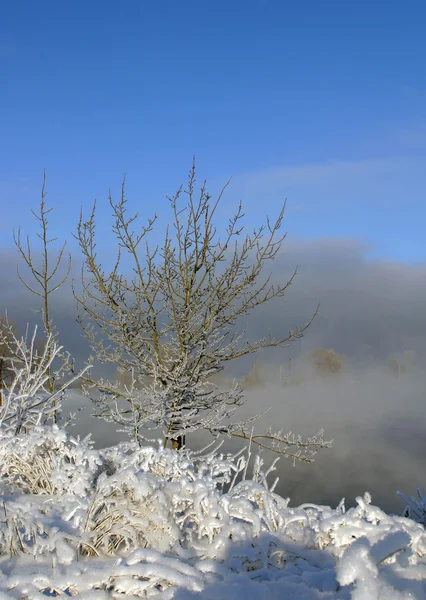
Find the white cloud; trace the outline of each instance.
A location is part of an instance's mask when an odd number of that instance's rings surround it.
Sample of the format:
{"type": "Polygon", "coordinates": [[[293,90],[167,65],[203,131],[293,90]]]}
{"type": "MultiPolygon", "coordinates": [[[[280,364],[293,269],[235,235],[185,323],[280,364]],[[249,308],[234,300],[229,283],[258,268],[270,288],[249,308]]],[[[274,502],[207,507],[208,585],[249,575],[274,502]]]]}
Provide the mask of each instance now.
{"type": "MultiPolygon", "coordinates": [[[[349,197],[354,185],[357,189],[361,189],[370,187],[374,191],[381,187],[384,193],[392,184],[404,182],[408,178],[414,178],[426,181],[425,170],[426,158],[416,157],[393,157],[372,159],[347,161],[337,160],[325,162],[296,165],[284,165],[239,175],[232,179],[232,190],[238,193],[245,192],[247,196],[251,197],[255,194],[267,195],[280,193],[284,191],[300,191],[317,189],[322,195],[327,189],[331,194],[345,190],[349,197]]],[[[320,197],[321,207],[334,198],[320,197]]],[[[370,198],[360,197],[360,202],[367,202],[370,198]]],[[[317,195],[311,199],[312,203],[319,200],[317,195]]]]}

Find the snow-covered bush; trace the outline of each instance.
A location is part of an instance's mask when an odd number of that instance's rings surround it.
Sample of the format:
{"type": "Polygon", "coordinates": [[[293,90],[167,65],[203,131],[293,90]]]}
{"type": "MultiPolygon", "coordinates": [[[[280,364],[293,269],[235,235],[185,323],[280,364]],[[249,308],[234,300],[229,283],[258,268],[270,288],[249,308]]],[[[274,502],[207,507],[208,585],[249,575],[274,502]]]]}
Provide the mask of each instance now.
{"type": "Polygon", "coordinates": [[[250,454],[236,456],[222,455],[217,451],[195,454],[185,450],[178,452],[162,448],[141,448],[130,443],[97,452],[85,441],[74,440],[57,428],[39,428],[32,434],[13,436],[3,434],[0,442],[3,489],[3,515],[0,519],[0,598],[39,599],[47,595],[66,595],[96,599],[153,598],[184,600],[200,598],[229,600],[243,596],[246,600],[293,598],[312,600],[404,600],[426,598],[426,533],[423,526],[410,519],[388,515],[373,505],[368,494],[358,498],[356,507],[346,510],[343,500],[337,508],[307,504],[291,508],[288,500],[277,495],[268,481],[274,467],[265,468],[258,457],[249,465],[250,454]],[[7,473],[6,460],[14,470],[12,455],[28,461],[29,471],[37,469],[31,461],[36,456],[45,457],[43,476],[37,484],[23,478],[24,468],[18,478],[7,473]]]}
{"type": "Polygon", "coordinates": [[[29,554],[35,557],[49,556],[52,565],[56,562],[65,563],[71,562],[76,556],[75,548],[78,542],[78,533],[64,517],[60,505],[51,504],[46,505],[41,502],[41,498],[29,496],[3,499],[3,517],[0,521],[0,557],[10,557],[21,554],[29,554]]]}
{"type": "Polygon", "coordinates": [[[10,432],[6,433],[0,430],[0,483],[10,491],[18,490],[27,494],[37,494],[60,495],[69,493],[84,497],[93,489],[96,477],[100,470],[102,463],[102,458],[99,452],[93,449],[90,439],[77,440],[64,430],[55,425],[51,427],[45,426],[37,426],[27,434],[23,433],[16,435],[10,432]]]}
{"type": "Polygon", "coordinates": [[[149,547],[163,551],[170,550],[180,538],[180,531],[175,521],[175,516],[171,510],[172,503],[168,497],[167,485],[160,479],[151,474],[141,472],[131,466],[109,477],[102,477],[99,482],[97,491],[89,508],[83,538],[84,544],[82,551],[108,554],[127,553],[140,547],[149,547]]]}
{"type": "Polygon", "coordinates": [[[94,548],[113,555],[119,549],[129,551],[141,547],[149,547],[160,551],[171,550],[177,543],[184,545],[195,536],[199,538],[206,537],[210,543],[223,526],[226,510],[221,501],[223,485],[230,484],[246,463],[239,461],[237,465],[230,456],[226,457],[213,451],[206,454],[199,454],[184,450],[177,452],[167,449],[141,448],[136,444],[124,443],[103,452],[104,463],[115,471],[112,475],[103,474],[99,479],[96,492],[89,510],[85,534],[87,549],[94,548]]]}
{"type": "Polygon", "coordinates": [[[187,449],[183,449],[178,452],[171,452],[170,449],[164,448],[161,440],[159,440],[157,449],[153,447],[141,447],[137,444],[132,442],[123,442],[113,447],[104,449],[102,453],[103,459],[115,470],[131,467],[135,467],[139,470],[151,473],[161,478],[172,481],[176,481],[184,476],[193,479],[200,477],[212,477],[218,486],[230,483],[234,473],[240,467],[236,465],[233,459],[233,455],[225,455],[218,453],[219,445],[209,452],[205,449],[201,451],[191,451],[187,449]]]}
{"type": "Polygon", "coordinates": [[[30,431],[35,427],[48,424],[55,421],[60,410],[65,390],[84,374],[89,368],[89,364],[79,372],[75,374],[70,355],[63,353],[63,348],[57,342],[56,337],[50,333],[45,340],[43,350],[39,352],[37,348],[37,325],[30,336],[28,326],[24,336],[18,337],[13,328],[7,321],[0,330],[0,342],[4,347],[4,352],[10,376],[10,381],[1,380],[0,399],[0,431],[17,434],[30,431]],[[64,382],[62,381],[68,372],[70,377],[64,382]],[[60,364],[53,367],[58,359],[60,364]]]}

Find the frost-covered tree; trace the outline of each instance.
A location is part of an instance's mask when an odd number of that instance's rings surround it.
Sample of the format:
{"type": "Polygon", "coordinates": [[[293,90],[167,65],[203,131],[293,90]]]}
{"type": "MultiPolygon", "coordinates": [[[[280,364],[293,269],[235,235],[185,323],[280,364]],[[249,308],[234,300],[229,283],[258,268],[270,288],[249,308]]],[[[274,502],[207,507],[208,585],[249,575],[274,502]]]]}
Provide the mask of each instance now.
{"type": "Polygon", "coordinates": [[[96,202],[87,221],[81,213],[76,236],[84,257],[81,294],[75,291],[81,324],[99,361],[113,365],[131,376],[126,387],[103,379],[89,382],[101,393],[94,400],[99,409],[98,416],[115,421],[132,432],[134,439],[142,441],[142,427],[162,428],[165,447],[170,440],[175,449],[182,447],[187,433],[202,429],[215,435],[226,434],[248,439],[283,454],[309,461],[318,448],[330,445],[322,440],[322,432],[304,442],[297,436],[269,431],[263,435],[253,435],[247,422],[234,422],[233,415],[243,402],[243,389],[236,383],[224,391],[210,380],[231,361],[269,347],[282,347],[301,336],[312,320],[277,339],[271,332],[260,340],[250,341],[241,325],[253,310],[275,298],[282,298],[295,278],[296,269],[290,279],[280,284],[272,284],[271,275],[264,275],[264,267],[277,256],[285,236],[278,236],[284,214],[284,205],[275,221],[270,220],[249,234],[243,235],[243,213],[241,203],[220,237],[214,223],[227,183],[214,201],[207,191],[205,182],[197,193],[194,163],[185,189],[181,188],[169,199],[173,222],[166,228],[164,241],[153,248],[146,240],[157,223],[155,215],[137,230],[138,214],[128,214],[124,180],[118,203],[108,196],[114,219],[113,230],[118,242],[117,256],[111,271],[104,270],[96,249],[96,202]],[[133,264],[132,273],[126,277],[123,266],[130,259],[133,264]]]}

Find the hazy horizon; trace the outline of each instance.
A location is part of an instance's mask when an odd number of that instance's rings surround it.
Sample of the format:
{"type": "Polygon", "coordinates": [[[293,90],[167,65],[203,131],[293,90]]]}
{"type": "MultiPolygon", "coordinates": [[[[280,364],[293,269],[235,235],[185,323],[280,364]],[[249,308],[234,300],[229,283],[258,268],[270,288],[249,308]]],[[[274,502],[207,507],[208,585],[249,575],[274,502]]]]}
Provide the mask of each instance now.
{"type": "MultiPolygon", "coordinates": [[[[297,261],[300,271],[286,298],[270,304],[267,310],[254,311],[248,320],[248,335],[259,336],[272,324],[276,334],[308,319],[320,300],[321,304],[319,314],[302,339],[290,344],[288,348],[265,351],[234,365],[227,374],[240,377],[248,373],[254,360],[259,360],[270,369],[261,387],[245,390],[247,401],[237,418],[258,414],[270,406],[272,410],[256,424],[256,431],[264,431],[268,425],[308,436],[324,427],[326,439],[334,439],[333,447],[318,454],[313,465],[298,464],[293,468],[290,460],[280,459],[277,472],[280,476],[279,493],[290,497],[293,505],[308,502],[336,505],[344,495],[349,505],[367,489],[375,502],[388,511],[401,512],[404,503],[395,495],[397,488],[408,495],[414,494],[416,487],[423,487],[426,418],[425,403],[426,322],[422,315],[426,295],[426,265],[405,265],[391,261],[380,261],[368,259],[364,245],[351,241],[326,240],[306,243],[285,241],[280,256],[272,263],[274,280],[287,277],[297,261]],[[344,366],[341,373],[322,378],[314,377],[307,356],[315,347],[332,348],[344,355],[344,366]],[[388,359],[402,357],[407,350],[411,353],[409,369],[398,376],[389,368],[388,359]],[[290,379],[290,385],[278,386],[280,365],[285,379],[290,379]],[[400,282],[399,290],[394,289],[395,276],[400,282]]],[[[18,280],[13,262],[19,258],[14,251],[0,253],[3,277],[9,284],[0,291],[0,301],[11,318],[22,324],[40,319],[31,310],[35,301],[18,280]]],[[[75,303],[68,288],[62,288],[52,299],[53,316],[58,327],[61,341],[81,365],[90,353],[75,318],[75,303]]],[[[86,407],[72,431],[84,435],[91,432],[98,448],[126,437],[116,433],[116,426],[91,418],[91,402],[85,398],[86,407]]],[[[188,441],[198,447],[198,437],[195,433],[188,441]]],[[[225,449],[239,445],[225,441],[225,449]]],[[[263,452],[267,464],[273,456],[263,452]]]]}

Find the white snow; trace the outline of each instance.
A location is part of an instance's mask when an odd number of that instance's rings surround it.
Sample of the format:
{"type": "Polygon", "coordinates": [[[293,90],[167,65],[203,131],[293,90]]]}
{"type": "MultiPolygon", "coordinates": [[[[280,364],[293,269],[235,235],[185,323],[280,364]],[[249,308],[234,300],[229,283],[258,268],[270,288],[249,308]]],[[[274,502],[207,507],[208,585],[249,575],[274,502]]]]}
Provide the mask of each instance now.
{"type": "MultiPolygon", "coordinates": [[[[268,471],[259,457],[255,462],[251,480],[247,474],[246,461],[215,451],[201,455],[184,450],[178,453],[161,447],[140,448],[128,442],[100,451],[94,449],[89,439],[78,440],[57,427],[39,426],[29,433],[16,434],[0,431],[0,491],[2,498],[0,525],[0,598],[37,599],[62,596],[91,600],[149,598],[185,600],[200,598],[208,600],[330,600],[420,600],[426,597],[426,533],[422,524],[408,518],[388,515],[372,504],[369,494],[358,497],[356,507],[346,510],[343,500],[337,508],[309,504],[293,507],[268,487],[268,471]]],[[[421,494],[416,505],[417,515],[424,515],[421,494]]]]}

